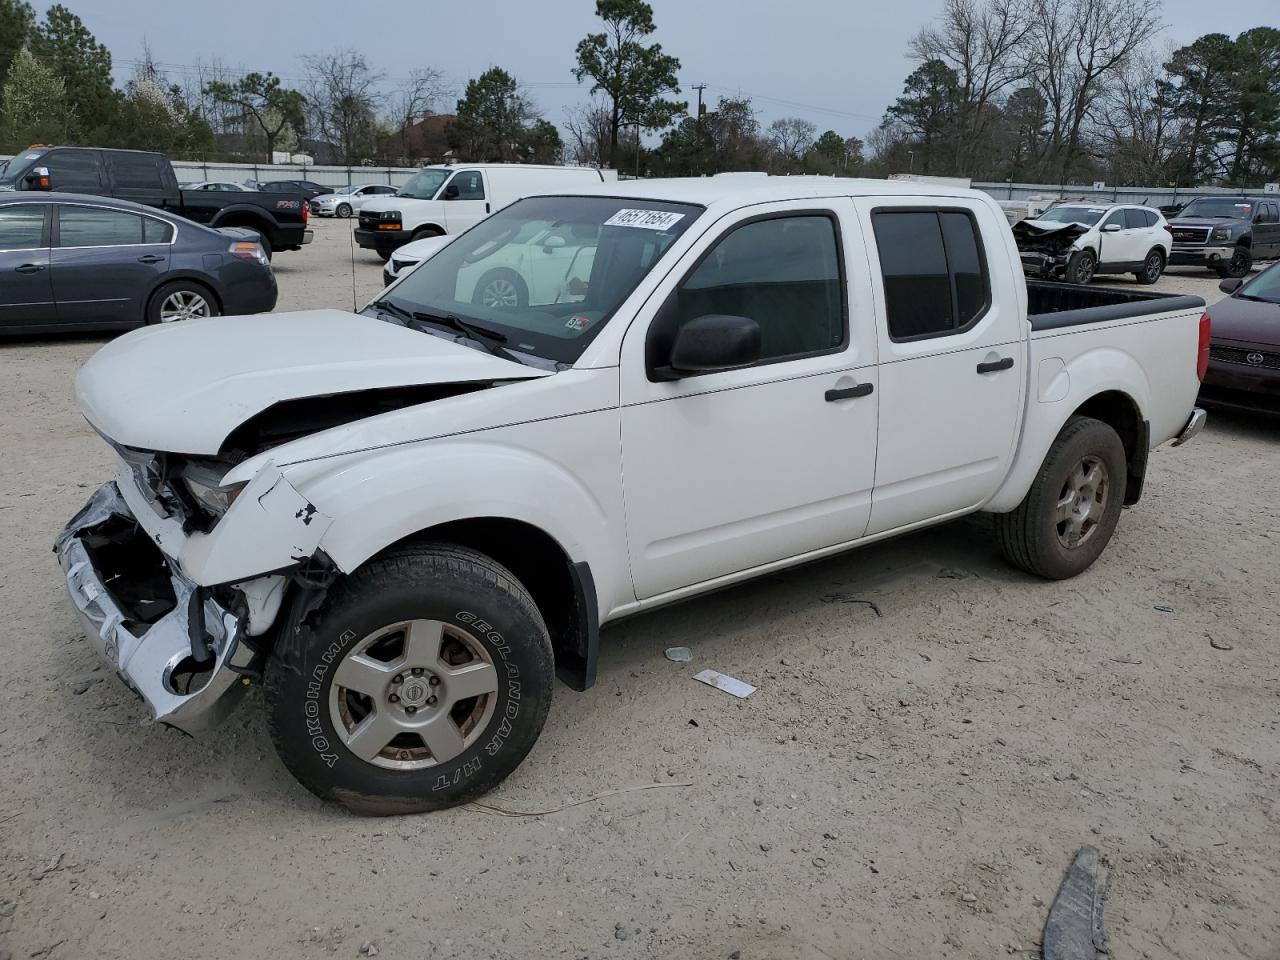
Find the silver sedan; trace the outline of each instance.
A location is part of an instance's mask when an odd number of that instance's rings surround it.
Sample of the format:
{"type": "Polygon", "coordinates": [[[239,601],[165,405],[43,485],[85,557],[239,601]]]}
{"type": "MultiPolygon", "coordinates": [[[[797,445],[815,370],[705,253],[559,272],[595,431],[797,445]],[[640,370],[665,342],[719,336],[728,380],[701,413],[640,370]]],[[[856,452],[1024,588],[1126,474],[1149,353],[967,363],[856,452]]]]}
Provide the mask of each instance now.
{"type": "Polygon", "coordinates": [[[334,216],[342,218],[349,218],[370,198],[393,195],[397,192],[397,188],[382,184],[367,184],[363,185],[350,185],[336,190],[332,193],[316,197],[309,202],[310,214],[318,216],[334,216]]]}

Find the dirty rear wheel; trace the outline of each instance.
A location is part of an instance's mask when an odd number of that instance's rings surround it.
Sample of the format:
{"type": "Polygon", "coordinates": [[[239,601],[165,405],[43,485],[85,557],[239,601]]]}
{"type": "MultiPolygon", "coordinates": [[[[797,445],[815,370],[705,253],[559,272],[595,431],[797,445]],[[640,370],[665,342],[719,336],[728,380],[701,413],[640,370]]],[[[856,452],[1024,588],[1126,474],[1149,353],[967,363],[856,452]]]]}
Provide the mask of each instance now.
{"type": "Polygon", "coordinates": [[[995,515],[995,528],[999,544],[1008,562],[1026,571],[1048,579],[1065,579],[1080,574],[1096,560],[1112,536],[1124,502],[1127,480],[1127,465],[1123,443],[1113,427],[1095,419],[1077,416],[1067,422],[1051,447],[1026,497],[1013,512],[995,515]]]}
{"type": "Polygon", "coordinates": [[[356,812],[378,815],[441,809],[473,799],[499,783],[519,765],[538,738],[551,702],[554,661],[547,629],[532,599],[510,572],[483,554],[447,544],[401,548],[375,559],[333,587],[321,606],[292,636],[280,638],[266,675],[266,708],[271,735],[282,761],[302,784],[322,798],[336,800],[356,812]]]}

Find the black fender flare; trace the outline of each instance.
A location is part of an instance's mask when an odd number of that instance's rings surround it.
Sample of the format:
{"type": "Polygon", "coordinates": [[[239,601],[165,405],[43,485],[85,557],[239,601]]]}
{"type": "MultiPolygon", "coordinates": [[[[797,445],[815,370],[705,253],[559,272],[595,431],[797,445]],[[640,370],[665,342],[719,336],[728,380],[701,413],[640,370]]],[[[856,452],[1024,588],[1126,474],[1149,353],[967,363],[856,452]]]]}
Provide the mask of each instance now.
{"type": "Polygon", "coordinates": [[[556,673],[558,678],[573,690],[584,691],[592,686],[596,679],[598,662],[600,627],[596,589],[588,562],[577,562],[569,564],[569,572],[573,587],[575,630],[556,651],[556,673]]]}

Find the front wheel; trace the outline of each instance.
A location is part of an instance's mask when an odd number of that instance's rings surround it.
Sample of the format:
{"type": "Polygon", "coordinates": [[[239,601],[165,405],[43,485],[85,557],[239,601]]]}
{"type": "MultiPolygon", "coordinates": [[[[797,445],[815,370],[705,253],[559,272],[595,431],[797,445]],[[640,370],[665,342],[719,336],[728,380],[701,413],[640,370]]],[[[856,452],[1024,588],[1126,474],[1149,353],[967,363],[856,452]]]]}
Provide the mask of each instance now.
{"type": "Polygon", "coordinates": [[[400,549],[376,558],[333,588],[316,613],[290,637],[281,638],[266,671],[265,702],[272,739],[287,769],[312,792],[363,814],[384,815],[441,809],[471,800],[499,783],[520,764],[538,737],[550,707],[554,671],[552,648],[545,623],[525,588],[505,568],[480,553],[455,546],[427,545],[400,549]]]}
{"type": "Polygon", "coordinates": [[[1090,250],[1079,250],[1070,256],[1065,272],[1065,277],[1068,282],[1080,285],[1088,285],[1093,278],[1097,263],[1096,255],[1090,250]]]}
{"type": "Polygon", "coordinates": [[[335,213],[338,218],[350,218],[352,215],[352,207],[347,203],[342,203],[337,206],[335,213]]]}
{"type": "Polygon", "coordinates": [[[1159,249],[1152,249],[1144,261],[1142,269],[1134,273],[1138,284],[1149,285],[1156,283],[1162,274],[1166,263],[1164,253],[1159,249]]]}
{"type": "Polygon", "coordinates": [[[1123,506],[1127,483],[1127,464],[1122,440],[1111,426],[1093,418],[1078,416],[1070,418],[1052,445],[1026,497],[1014,511],[995,516],[995,527],[999,544],[1007,560],[1024,571],[1049,579],[1068,579],[1084,571],[1097,559],[1113,534],[1123,506]]]}
{"type": "Polygon", "coordinates": [[[1237,246],[1234,250],[1231,258],[1226,264],[1214,267],[1220,278],[1243,278],[1248,274],[1252,266],[1252,257],[1249,248],[1242,246],[1237,246]]]}
{"type": "Polygon", "coordinates": [[[527,286],[520,275],[509,269],[502,268],[489,271],[481,277],[475,288],[472,299],[475,304],[490,308],[507,309],[527,306],[529,295],[527,286]]]}

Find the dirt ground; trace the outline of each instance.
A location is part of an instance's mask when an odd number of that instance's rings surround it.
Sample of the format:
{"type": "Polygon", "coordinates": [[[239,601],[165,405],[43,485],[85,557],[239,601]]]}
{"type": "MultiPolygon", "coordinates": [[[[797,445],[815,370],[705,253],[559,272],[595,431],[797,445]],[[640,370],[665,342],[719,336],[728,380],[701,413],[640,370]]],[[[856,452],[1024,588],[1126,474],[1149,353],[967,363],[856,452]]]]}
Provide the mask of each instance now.
{"type": "MultiPolygon", "coordinates": [[[[1280,730],[1280,578],[1280,421],[1216,413],[1194,443],[1153,453],[1145,498],[1125,513],[1114,541],[1092,570],[1069,583],[1040,583],[1003,565],[981,516],[884,543],[607,628],[598,685],[583,695],[559,686],[545,733],[526,763],[487,801],[517,811],[544,811],[610,791],[627,791],[539,816],[504,817],[473,807],[417,817],[365,820],[320,802],[295,783],[274,756],[255,695],[212,738],[196,741],[144,722],[144,709],[93,655],[74,616],[50,547],[57,529],[110,473],[109,452],[73,408],[71,376],[104,340],[45,338],[0,346],[0,611],[0,958],[160,960],[239,957],[532,958],[905,958],[1035,956],[1048,907],[1077,847],[1095,844],[1112,867],[1106,922],[1115,958],[1280,958],[1280,730]],[[760,687],[742,702],[690,679],[710,666],[760,687]],[[689,645],[693,663],[667,662],[664,647],[689,645]]],[[[321,222],[312,248],[276,257],[282,309],[351,303],[350,222],[321,222]]],[[[1219,297],[1207,274],[1175,271],[1156,288],[1219,297]]],[[[356,294],[361,303],[380,287],[380,261],[356,251],[356,294]]]]}

